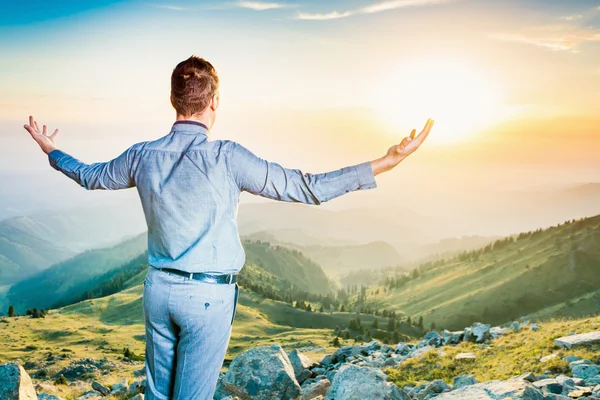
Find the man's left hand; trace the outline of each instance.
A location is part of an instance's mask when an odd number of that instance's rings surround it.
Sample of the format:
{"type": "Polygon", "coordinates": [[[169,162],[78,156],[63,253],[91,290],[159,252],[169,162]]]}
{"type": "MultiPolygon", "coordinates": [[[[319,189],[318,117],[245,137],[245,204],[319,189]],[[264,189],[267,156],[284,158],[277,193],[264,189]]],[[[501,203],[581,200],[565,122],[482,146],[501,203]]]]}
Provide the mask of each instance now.
{"type": "Polygon", "coordinates": [[[34,120],[33,116],[29,116],[29,124],[24,125],[24,128],[30,133],[32,137],[40,146],[43,151],[47,154],[56,149],[55,138],[59,131],[57,128],[51,135],[47,135],[47,126],[43,124],[43,129],[41,133],[40,133],[37,122],[34,120]]]}

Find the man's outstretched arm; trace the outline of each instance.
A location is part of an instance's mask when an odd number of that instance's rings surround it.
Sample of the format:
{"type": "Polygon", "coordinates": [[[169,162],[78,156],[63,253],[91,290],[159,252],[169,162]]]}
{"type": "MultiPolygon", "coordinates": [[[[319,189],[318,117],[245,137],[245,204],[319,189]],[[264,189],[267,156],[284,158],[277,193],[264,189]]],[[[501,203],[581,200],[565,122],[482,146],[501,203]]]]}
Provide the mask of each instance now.
{"type": "Polygon", "coordinates": [[[378,187],[374,176],[391,169],[410,154],[415,151],[425,138],[434,122],[429,120],[424,129],[418,137],[414,139],[414,131],[399,144],[391,147],[385,156],[375,160],[341,168],[333,171],[315,174],[302,172],[298,169],[283,168],[280,164],[262,159],[238,143],[230,142],[230,148],[227,160],[232,177],[240,189],[260,196],[280,201],[295,202],[317,205],[352,191],[370,189],[378,187]]]}
{"type": "Polygon", "coordinates": [[[41,133],[36,122],[31,115],[29,118],[30,124],[24,127],[47,155],[50,165],[55,169],[60,171],[86,189],[90,190],[95,189],[113,190],[129,188],[135,186],[131,171],[131,164],[132,150],[133,146],[129,148],[116,158],[106,162],[99,162],[91,164],[84,163],[57,148],[54,140],[58,132],[57,128],[52,135],[47,135],[47,129],[45,124],[41,133]]]}

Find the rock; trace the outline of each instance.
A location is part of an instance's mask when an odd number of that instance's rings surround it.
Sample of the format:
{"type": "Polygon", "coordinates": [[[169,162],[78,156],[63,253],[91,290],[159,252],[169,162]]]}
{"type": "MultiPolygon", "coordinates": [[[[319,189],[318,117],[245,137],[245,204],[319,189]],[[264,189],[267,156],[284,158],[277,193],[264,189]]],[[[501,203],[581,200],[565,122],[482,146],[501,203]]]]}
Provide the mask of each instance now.
{"type": "Polygon", "coordinates": [[[532,383],[538,380],[532,372],[528,372],[514,378],[514,379],[519,380],[524,380],[528,382],[532,383]]]}
{"type": "Polygon", "coordinates": [[[301,395],[301,388],[295,378],[294,370],[287,355],[278,343],[268,346],[255,348],[245,351],[234,358],[222,380],[224,386],[234,394],[244,398],[249,398],[258,400],[278,398],[283,399],[295,399],[301,395]]]}
{"type": "Polygon", "coordinates": [[[465,331],[452,331],[444,330],[441,335],[444,344],[456,344],[460,343],[461,339],[463,338],[464,332],[465,331]]]}
{"type": "Polygon", "coordinates": [[[587,380],[596,376],[600,373],[600,367],[593,365],[586,365],[582,364],[580,365],[576,365],[571,369],[573,377],[582,379],[587,380]]]}
{"type": "MultiPolygon", "coordinates": [[[[296,378],[311,366],[313,363],[307,356],[298,351],[299,350],[293,349],[288,355],[289,360],[292,366],[296,378]]],[[[310,374],[303,379],[310,377],[310,374]]],[[[300,380],[297,381],[301,384],[300,380]]],[[[306,375],[305,371],[303,375],[306,375]]]]}
{"type": "Polygon", "coordinates": [[[234,396],[233,393],[228,390],[223,384],[222,380],[225,374],[221,373],[218,379],[215,391],[213,397],[214,400],[221,400],[230,399],[234,396]]]}
{"type": "Polygon", "coordinates": [[[430,351],[435,350],[435,347],[427,345],[427,346],[422,347],[414,350],[411,354],[411,357],[416,358],[418,358],[422,356],[430,351]]]}
{"type": "Polygon", "coordinates": [[[443,393],[438,395],[435,400],[530,400],[545,400],[542,392],[536,388],[530,383],[522,379],[513,378],[505,381],[491,381],[468,386],[449,392],[443,393]]]}
{"type": "Polygon", "coordinates": [[[310,400],[318,396],[325,396],[327,393],[331,385],[330,381],[327,379],[321,379],[308,385],[302,388],[302,400],[310,400]]]}
{"type": "Polygon", "coordinates": [[[470,329],[475,338],[475,342],[482,343],[489,339],[491,337],[490,330],[491,326],[487,324],[484,324],[477,322],[472,325],[470,329]]]}
{"type": "Polygon", "coordinates": [[[348,357],[355,357],[361,355],[365,356],[368,355],[366,347],[360,346],[346,346],[339,349],[333,354],[332,359],[332,363],[344,362],[348,357]]]}
{"type": "Polygon", "coordinates": [[[561,394],[556,394],[548,393],[550,394],[546,394],[544,398],[546,400],[571,400],[571,398],[563,395],[561,394]]]}
{"type": "Polygon", "coordinates": [[[95,390],[90,390],[88,391],[87,391],[81,396],[76,399],[77,400],[93,400],[102,399],[102,397],[103,397],[101,393],[95,390]]]}
{"type": "MultiPolygon", "coordinates": [[[[35,388],[36,393],[43,392],[49,392],[54,393],[58,391],[63,391],[63,389],[61,388],[57,388],[54,384],[43,382],[39,382],[34,385],[34,390],[35,388]]],[[[39,393],[38,396],[39,398],[39,393]]]]}
{"type": "Polygon", "coordinates": [[[568,396],[571,398],[576,398],[587,397],[591,395],[592,395],[592,390],[586,389],[578,389],[580,390],[575,390],[568,393],[568,396]]]}
{"type": "Polygon", "coordinates": [[[350,364],[346,364],[341,367],[335,376],[330,389],[325,397],[325,400],[348,400],[361,399],[400,400],[409,399],[405,392],[386,380],[386,375],[378,369],[367,367],[361,367],[350,364]]]}
{"type": "Polygon", "coordinates": [[[595,331],[595,332],[566,336],[553,340],[557,346],[568,349],[575,347],[589,345],[593,344],[600,343],[600,331],[595,331]]]}
{"type": "Polygon", "coordinates": [[[118,382],[112,385],[112,389],[110,393],[113,394],[124,394],[128,392],[128,382],[125,378],[125,380],[118,381],[118,382]]]}
{"type": "Polygon", "coordinates": [[[553,359],[558,357],[558,355],[557,353],[553,353],[553,354],[548,355],[541,358],[540,361],[540,362],[544,363],[549,361],[553,359]]]}
{"type": "Polygon", "coordinates": [[[438,379],[431,382],[417,394],[417,400],[424,400],[429,398],[433,395],[445,392],[449,392],[452,388],[444,381],[440,379],[438,379]]]}
{"type": "Polygon", "coordinates": [[[38,398],[34,388],[30,377],[23,367],[19,364],[14,362],[7,362],[9,363],[0,364],[0,399],[5,400],[34,400],[38,398]]]}
{"type": "Polygon", "coordinates": [[[548,393],[561,394],[563,391],[563,386],[555,379],[544,379],[534,382],[533,384],[536,388],[540,389],[544,393],[548,393]]]}
{"type": "Polygon", "coordinates": [[[140,394],[142,393],[138,394],[129,399],[130,400],[144,400],[144,394],[140,394]]]}
{"type": "Polygon", "coordinates": [[[111,391],[112,390],[96,381],[93,381],[92,384],[92,388],[97,391],[101,393],[103,395],[108,395],[111,391]]]}
{"type": "Polygon", "coordinates": [[[458,353],[455,357],[455,359],[476,359],[477,357],[475,354],[471,353],[458,353]]]}
{"type": "Polygon", "coordinates": [[[580,358],[574,355],[568,355],[564,357],[563,356],[563,361],[564,360],[570,363],[575,361],[580,360],[580,358]]]}
{"type": "Polygon", "coordinates": [[[490,334],[493,339],[497,338],[505,334],[508,329],[509,328],[493,327],[491,328],[490,329],[490,334]]]}
{"type": "Polygon", "coordinates": [[[521,327],[521,325],[516,321],[515,321],[510,324],[509,329],[510,329],[516,332],[520,331],[521,327]]]}
{"type": "Polygon", "coordinates": [[[477,380],[471,375],[462,375],[464,376],[459,376],[454,378],[453,383],[453,388],[456,389],[467,386],[477,384],[477,380]]]}
{"type": "Polygon", "coordinates": [[[140,381],[135,381],[130,384],[128,390],[129,394],[135,394],[139,392],[144,393],[146,384],[145,380],[138,380],[140,381]]]}
{"type": "Polygon", "coordinates": [[[307,369],[303,369],[300,373],[301,374],[296,375],[296,379],[299,384],[302,384],[304,381],[312,376],[312,372],[311,371],[307,369]]]}
{"type": "Polygon", "coordinates": [[[332,363],[332,359],[331,356],[327,355],[325,356],[324,356],[320,362],[320,364],[327,366],[328,366],[332,363]]]}
{"type": "Polygon", "coordinates": [[[134,376],[142,376],[146,374],[146,368],[144,365],[144,367],[138,370],[135,370],[133,373],[134,376]]]}
{"type": "Polygon", "coordinates": [[[38,395],[37,399],[40,400],[64,400],[61,397],[53,394],[42,393],[38,395]]]}

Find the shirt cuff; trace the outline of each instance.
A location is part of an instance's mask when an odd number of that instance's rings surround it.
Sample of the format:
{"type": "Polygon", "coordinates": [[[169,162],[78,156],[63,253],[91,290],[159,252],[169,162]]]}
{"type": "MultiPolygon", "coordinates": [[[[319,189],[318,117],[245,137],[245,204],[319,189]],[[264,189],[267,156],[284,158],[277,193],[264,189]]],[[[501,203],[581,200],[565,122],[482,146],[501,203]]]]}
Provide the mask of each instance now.
{"type": "Polygon", "coordinates": [[[376,188],[377,185],[370,160],[360,164],[356,165],[356,169],[357,177],[359,185],[359,189],[369,189],[376,188]]]}
{"type": "Polygon", "coordinates": [[[54,169],[59,170],[58,163],[58,162],[62,156],[66,154],[62,151],[58,149],[55,149],[48,153],[48,159],[50,164],[54,169]]]}

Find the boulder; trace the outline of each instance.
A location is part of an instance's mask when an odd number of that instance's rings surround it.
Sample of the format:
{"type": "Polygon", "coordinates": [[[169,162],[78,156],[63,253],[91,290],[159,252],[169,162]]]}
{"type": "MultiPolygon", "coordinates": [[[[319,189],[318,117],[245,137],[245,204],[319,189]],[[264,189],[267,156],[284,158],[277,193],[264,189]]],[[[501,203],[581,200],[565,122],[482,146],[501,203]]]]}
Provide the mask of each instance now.
{"type": "Polygon", "coordinates": [[[14,362],[7,362],[9,363],[0,364],[0,399],[5,400],[35,400],[38,398],[34,388],[30,377],[23,367],[19,364],[14,362]]]}
{"type": "Polygon", "coordinates": [[[321,379],[311,383],[303,387],[302,388],[302,395],[301,400],[309,400],[313,399],[318,396],[325,396],[327,393],[331,385],[330,381],[327,379],[321,379]]]}
{"type": "Polygon", "coordinates": [[[453,383],[453,388],[456,389],[467,386],[477,384],[477,380],[471,375],[462,375],[464,376],[459,376],[454,378],[453,383]]]}
{"type": "Polygon", "coordinates": [[[360,346],[346,346],[339,349],[333,354],[332,359],[332,363],[344,362],[349,357],[356,357],[360,355],[364,356],[368,355],[366,347],[360,346]]]}
{"type": "Polygon", "coordinates": [[[63,400],[63,398],[54,394],[40,393],[37,398],[39,400],[63,400]]]}
{"type": "Polygon", "coordinates": [[[112,395],[119,394],[126,394],[128,391],[128,382],[126,379],[116,382],[114,385],[113,383],[111,393],[112,395]]]}
{"type": "Polygon", "coordinates": [[[232,360],[227,373],[223,376],[222,383],[229,391],[243,399],[259,400],[264,399],[297,399],[301,394],[301,389],[295,377],[294,370],[287,355],[278,343],[269,346],[254,348],[241,353],[232,360]]]}
{"type": "Polygon", "coordinates": [[[478,357],[473,353],[458,353],[457,355],[456,353],[455,359],[475,359],[478,357]]]}
{"type": "Polygon", "coordinates": [[[424,388],[418,392],[417,396],[416,396],[418,400],[423,400],[427,399],[440,393],[447,392],[451,391],[452,388],[444,381],[440,379],[438,379],[431,382],[424,388]]]}
{"type": "Polygon", "coordinates": [[[85,392],[82,396],[79,397],[75,400],[98,400],[103,398],[103,395],[99,392],[95,390],[90,390],[85,392]]]}
{"type": "Polygon", "coordinates": [[[549,393],[558,394],[562,394],[563,390],[563,386],[555,379],[543,379],[535,382],[533,384],[536,388],[540,389],[545,394],[549,393]]]}
{"type": "Polygon", "coordinates": [[[112,390],[96,381],[93,381],[92,384],[92,388],[97,391],[104,395],[108,395],[111,391],[112,390]]]}
{"type": "Polygon", "coordinates": [[[470,327],[471,332],[474,337],[475,342],[480,343],[482,343],[491,338],[490,330],[491,326],[487,324],[484,324],[477,322],[470,327]]]}
{"type": "Polygon", "coordinates": [[[435,399],[438,400],[529,400],[544,400],[544,396],[540,390],[536,388],[530,383],[522,379],[512,378],[512,379],[501,381],[496,380],[463,387],[449,392],[439,394],[435,399]]]}
{"type": "Polygon", "coordinates": [[[600,374],[600,367],[595,365],[591,365],[579,364],[581,365],[576,365],[571,369],[573,377],[582,379],[587,380],[596,376],[600,374]]]}
{"type": "Polygon", "coordinates": [[[554,342],[557,346],[568,349],[575,347],[589,345],[593,344],[600,343],[600,331],[592,332],[581,334],[565,336],[554,340],[554,342]]]}
{"type": "Polygon", "coordinates": [[[310,372],[307,377],[305,372],[313,363],[307,356],[295,349],[289,353],[288,357],[294,371],[295,377],[298,379],[301,374],[304,374],[304,380],[310,377],[310,372]]]}
{"type": "Polygon", "coordinates": [[[343,400],[366,399],[395,400],[408,400],[409,398],[407,394],[390,382],[387,382],[385,374],[378,369],[367,367],[361,367],[351,364],[345,364],[338,371],[324,400],[343,400]]]}

